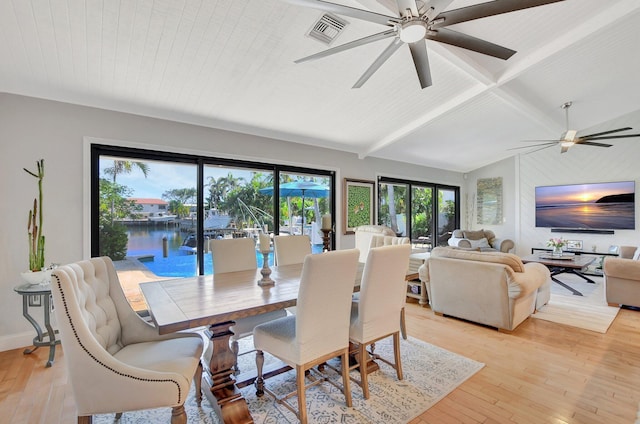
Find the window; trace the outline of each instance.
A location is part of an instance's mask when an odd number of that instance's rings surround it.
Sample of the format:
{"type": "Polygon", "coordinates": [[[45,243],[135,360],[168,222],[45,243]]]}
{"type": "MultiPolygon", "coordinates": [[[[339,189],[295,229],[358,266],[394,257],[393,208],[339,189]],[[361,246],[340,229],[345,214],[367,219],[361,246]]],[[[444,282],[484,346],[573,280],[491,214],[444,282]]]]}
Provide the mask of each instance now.
{"type": "MultiPolygon", "coordinates": [[[[207,241],[212,238],[237,237],[252,237],[256,239],[261,232],[273,234],[288,233],[303,233],[311,236],[314,252],[322,252],[322,240],[317,230],[325,213],[335,216],[334,192],[335,188],[334,173],[330,171],[136,149],[93,144],[91,148],[91,203],[91,256],[109,255],[115,262],[131,258],[141,270],[163,278],[211,274],[213,270],[207,241]],[[316,185],[313,190],[293,191],[284,189],[287,184],[305,185],[310,183],[316,185]]],[[[258,265],[262,266],[263,256],[257,253],[258,265]]],[[[272,254],[268,260],[273,264],[272,254]]]]}
{"type": "Polygon", "coordinates": [[[378,224],[391,227],[400,236],[410,237],[413,245],[418,248],[431,248],[437,246],[446,245],[454,229],[459,226],[459,187],[454,187],[422,182],[409,181],[380,177],[378,184],[378,224]]]}

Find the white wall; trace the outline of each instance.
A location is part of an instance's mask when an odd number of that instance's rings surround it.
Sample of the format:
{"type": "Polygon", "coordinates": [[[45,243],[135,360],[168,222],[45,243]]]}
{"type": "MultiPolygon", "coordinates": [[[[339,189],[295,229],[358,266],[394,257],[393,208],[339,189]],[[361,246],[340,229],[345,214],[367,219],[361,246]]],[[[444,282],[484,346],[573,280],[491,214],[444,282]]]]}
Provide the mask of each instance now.
{"type": "MultiPolygon", "coordinates": [[[[46,263],[68,263],[85,258],[89,251],[87,244],[89,230],[85,224],[88,201],[86,191],[88,165],[85,153],[85,137],[123,141],[119,144],[133,146],[265,162],[276,162],[336,171],[337,195],[337,228],[342,228],[340,203],[343,177],[372,180],[381,175],[459,186],[463,184],[462,174],[373,158],[361,160],[354,154],[230,132],[91,108],[0,93],[0,215],[3,221],[0,232],[0,351],[29,345],[35,332],[22,316],[20,296],[13,292],[13,287],[21,284],[20,273],[27,268],[27,216],[33,199],[37,194],[35,180],[24,172],[22,168],[34,169],[37,159],[45,159],[44,206],[45,219],[43,229],[46,239],[46,263]]],[[[337,243],[339,248],[354,247],[353,235],[345,236],[339,231],[337,243]]]]}
{"type": "MultiPolygon", "coordinates": [[[[498,238],[508,238],[516,241],[518,232],[517,228],[518,224],[518,205],[516,197],[517,177],[517,173],[516,160],[511,157],[476,170],[467,174],[465,180],[465,190],[466,196],[462,194],[463,200],[472,204],[473,208],[469,209],[471,221],[471,230],[485,229],[493,231],[498,238]],[[502,213],[503,217],[501,224],[494,225],[480,224],[477,223],[477,181],[480,179],[491,178],[501,177],[503,186],[503,209],[502,213]]],[[[466,203],[461,206],[461,226],[465,227],[465,214],[467,211],[467,205],[466,203]]]]}
{"type": "MultiPolygon", "coordinates": [[[[472,195],[476,195],[476,185],[479,178],[503,177],[503,211],[504,221],[502,225],[493,226],[476,224],[473,229],[485,228],[493,230],[498,237],[512,237],[516,244],[516,254],[523,256],[530,254],[532,246],[545,248],[550,237],[562,237],[566,239],[583,241],[584,250],[591,250],[594,245],[598,252],[607,252],[611,245],[625,245],[640,246],[640,208],[636,207],[636,230],[615,230],[614,234],[551,233],[550,228],[535,228],[535,187],[549,185],[621,181],[636,181],[636,190],[640,189],[640,169],[637,165],[637,161],[640,156],[640,142],[636,139],[612,141],[613,147],[605,148],[582,146],[575,146],[562,155],[556,146],[530,154],[523,154],[492,164],[469,173],[465,181],[466,192],[472,195]]],[[[474,210],[474,222],[476,218],[474,210]]]]}
{"type": "Polygon", "coordinates": [[[567,152],[561,155],[559,147],[548,148],[528,155],[521,155],[517,158],[520,171],[519,184],[520,226],[518,254],[529,254],[531,247],[546,247],[546,242],[552,237],[561,237],[571,240],[583,240],[583,250],[591,250],[594,245],[598,252],[607,252],[611,245],[627,245],[640,246],[640,230],[639,209],[636,205],[636,230],[615,230],[615,234],[551,233],[549,228],[535,228],[535,186],[623,181],[635,181],[637,192],[640,188],[640,168],[637,164],[640,153],[640,141],[633,139],[612,140],[613,147],[605,148],[586,146],[574,146],[567,152]]]}

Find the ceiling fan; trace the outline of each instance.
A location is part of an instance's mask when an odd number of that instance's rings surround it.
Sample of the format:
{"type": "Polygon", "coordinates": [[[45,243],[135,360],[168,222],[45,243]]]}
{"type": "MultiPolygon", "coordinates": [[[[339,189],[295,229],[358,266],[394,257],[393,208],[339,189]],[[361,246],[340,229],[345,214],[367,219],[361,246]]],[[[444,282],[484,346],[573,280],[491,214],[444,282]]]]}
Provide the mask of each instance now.
{"type": "Polygon", "coordinates": [[[406,0],[397,0],[398,16],[390,16],[321,0],[284,0],[289,3],[318,9],[391,27],[385,31],[372,35],[296,60],[296,64],[321,58],[356,47],[392,37],[392,41],[355,84],[352,88],[360,88],[380,67],[388,59],[405,43],[409,47],[420,83],[423,89],[432,85],[432,81],[425,39],[444,43],[505,60],[509,59],[516,51],[445,27],[477,19],[557,2],[565,0],[497,0],[448,11],[443,11],[454,0],[430,0],[426,1],[406,0]]]}
{"type": "Polygon", "coordinates": [[[631,127],[627,127],[581,136],[577,136],[578,130],[569,130],[569,108],[573,105],[571,101],[564,103],[561,107],[565,110],[566,126],[567,130],[564,132],[559,140],[527,140],[523,142],[543,142],[539,144],[508,149],[509,150],[537,147],[541,148],[528,152],[530,153],[560,144],[561,149],[561,153],[567,152],[569,148],[577,144],[600,147],[610,147],[613,145],[596,142],[592,140],[604,140],[625,138],[640,137],[640,134],[610,135],[616,133],[633,129],[631,127]]]}

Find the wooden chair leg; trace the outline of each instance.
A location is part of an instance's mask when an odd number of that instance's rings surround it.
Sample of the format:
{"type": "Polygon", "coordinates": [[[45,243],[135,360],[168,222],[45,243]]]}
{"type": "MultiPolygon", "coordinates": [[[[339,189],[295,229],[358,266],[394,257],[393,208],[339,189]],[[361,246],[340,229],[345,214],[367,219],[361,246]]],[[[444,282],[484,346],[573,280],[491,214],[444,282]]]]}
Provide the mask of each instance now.
{"type": "Polygon", "coordinates": [[[202,399],[202,382],[203,366],[201,361],[199,361],[194,377],[195,389],[195,394],[197,406],[201,407],[202,399]]]}
{"type": "Polygon", "coordinates": [[[255,382],[256,392],[256,396],[261,397],[264,395],[264,382],[263,375],[264,353],[260,350],[256,350],[256,359],[257,377],[255,382]]]}
{"type": "Polygon", "coordinates": [[[398,380],[403,380],[403,374],[401,361],[400,348],[400,336],[397,332],[393,334],[394,348],[394,356],[397,375],[398,380]]]}
{"type": "Polygon", "coordinates": [[[184,407],[184,405],[180,405],[173,408],[172,409],[171,424],[187,424],[187,416],[184,407]]]}
{"type": "Polygon", "coordinates": [[[297,365],[296,368],[296,375],[298,410],[298,417],[301,424],[307,424],[306,392],[305,387],[305,370],[303,366],[297,365]]]}
{"type": "Polygon", "coordinates": [[[405,319],[405,309],[404,306],[401,310],[400,321],[400,326],[403,340],[407,340],[406,322],[405,319]]]}
{"type": "Polygon", "coordinates": [[[369,399],[369,393],[367,373],[367,361],[368,357],[366,347],[367,346],[361,343],[358,353],[358,359],[360,374],[360,381],[364,399],[369,399]]]}
{"type": "Polygon", "coordinates": [[[345,402],[347,407],[352,407],[352,399],[350,387],[349,366],[349,349],[347,348],[341,356],[342,372],[343,387],[343,391],[345,398],[345,402]]]}

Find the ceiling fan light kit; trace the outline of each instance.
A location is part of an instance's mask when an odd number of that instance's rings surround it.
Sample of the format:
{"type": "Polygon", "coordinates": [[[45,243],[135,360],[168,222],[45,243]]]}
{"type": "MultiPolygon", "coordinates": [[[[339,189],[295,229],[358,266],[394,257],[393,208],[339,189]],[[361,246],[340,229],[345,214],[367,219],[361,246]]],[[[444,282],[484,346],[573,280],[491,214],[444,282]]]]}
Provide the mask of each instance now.
{"type": "Polygon", "coordinates": [[[401,40],[405,43],[414,43],[421,40],[426,36],[427,32],[427,28],[425,22],[418,18],[415,18],[403,24],[402,25],[399,30],[399,36],[401,40]]]}
{"type": "Polygon", "coordinates": [[[565,0],[496,0],[447,11],[443,11],[453,0],[431,1],[424,2],[426,7],[419,8],[415,0],[396,0],[399,16],[391,16],[321,0],[285,0],[289,3],[344,15],[389,27],[386,31],[343,44],[339,46],[296,60],[295,64],[324,57],[386,38],[393,38],[391,43],[364,73],[352,88],[360,88],[403,43],[409,46],[411,54],[420,84],[423,89],[432,85],[426,44],[425,40],[440,42],[504,60],[509,59],[516,51],[448,28],[447,26],[557,2],[565,0]]]}

